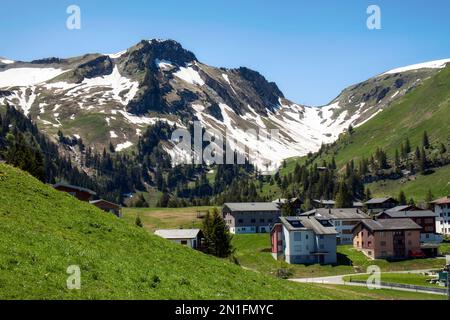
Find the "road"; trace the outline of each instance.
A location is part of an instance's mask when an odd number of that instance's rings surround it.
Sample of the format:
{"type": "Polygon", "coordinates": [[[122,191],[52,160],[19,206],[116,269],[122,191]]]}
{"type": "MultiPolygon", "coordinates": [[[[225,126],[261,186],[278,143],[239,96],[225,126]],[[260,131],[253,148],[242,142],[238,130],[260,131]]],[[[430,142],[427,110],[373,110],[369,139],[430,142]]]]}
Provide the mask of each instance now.
{"type": "MultiPolygon", "coordinates": [[[[346,276],[350,276],[363,275],[368,273],[353,273],[355,274],[340,275],[323,277],[309,278],[302,278],[288,279],[291,281],[302,283],[315,283],[319,284],[342,285],[346,285],[367,287],[366,283],[357,283],[345,281],[342,278],[346,276]]],[[[402,288],[387,286],[380,285],[380,289],[388,289],[404,291],[417,292],[432,294],[442,294],[440,293],[434,292],[426,290],[410,289],[406,288],[402,288]]],[[[434,271],[431,269],[426,269],[424,270],[397,271],[388,272],[391,273],[418,273],[434,271]]]]}

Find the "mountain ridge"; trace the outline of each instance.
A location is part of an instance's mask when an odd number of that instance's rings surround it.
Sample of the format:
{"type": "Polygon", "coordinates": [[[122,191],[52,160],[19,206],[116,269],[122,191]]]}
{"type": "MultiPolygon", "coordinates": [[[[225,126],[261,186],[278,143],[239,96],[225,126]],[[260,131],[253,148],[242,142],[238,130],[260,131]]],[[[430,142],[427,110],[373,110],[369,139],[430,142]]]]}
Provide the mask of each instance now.
{"type": "MultiPolygon", "coordinates": [[[[232,69],[212,67],[199,62],[194,53],[185,49],[175,40],[143,40],[126,50],[113,54],[91,54],[65,59],[51,58],[4,64],[0,64],[0,88],[3,93],[0,97],[0,104],[8,103],[20,109],[37,123],[42,130],[54,136],[59,129],[67,135],[79,136],[88,144],[100,149],[112,143],[119,152],[136,144],[140,134],[146,126],[161,120],[185,128],[190,121],[199,120],[207,128],[217,129],[222,132],[229,131],[237,141],[236,148],[242,143],[252,146],[258,143],[247,134],[248,129],[264,130],[276,129],[280,130],[280,138],[260,148],[258,167],[269,166],[278,167],[284,158],[304,155],[318,150],[322,143],[331,143],[351,125],[356,126],[361,125],[386,108],[394,101],[413,89],[428,77],[439,71],[438,67],[414,70],[397,73],[384,73],[345,89],[327,106],[313,107],[297,104],[287,99],[278,87],[256,71],[243,67],[232,69]],[[92,127],[79,125],[93,121],[92,127]],[[91,130],[92,134],[86,134],[86,129],[91,130]]],[[[174,155],[178,152],[168,145],[167,151],[174,155]]]]}

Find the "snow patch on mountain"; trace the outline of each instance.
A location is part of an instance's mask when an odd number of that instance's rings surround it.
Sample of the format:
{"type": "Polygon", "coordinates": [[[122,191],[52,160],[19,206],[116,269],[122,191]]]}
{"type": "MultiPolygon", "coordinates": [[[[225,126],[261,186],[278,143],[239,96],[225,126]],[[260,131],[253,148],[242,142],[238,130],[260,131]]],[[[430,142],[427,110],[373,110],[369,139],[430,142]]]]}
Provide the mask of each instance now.
{"type": "Polygon", "coordinates": [[[53,68],[13,68],[0,72],[0,88],[10,87],[15,86],[29,86],[36,85],[54,78],[68,71],[68,70],[57,69],[53,68]]]}
{"type": "Polygon", "coordinates": [[[168,70],[173,68],[174,67],[171,61],[155,59],[155,63],[158,67],[159,69],[164,70],[168,70]]]}
{"type": "Polygon", "coordinates": [[[117,53],[113,54],[108,54],[106,55],[113,59],[116,59],[120,57],[126,53],[127,51],[128,50],[124,50],[117,53]]]}
{"type": "Polygon", "coordinates": [[[15,63],[15,61],[7,59],[0,59],[0,62],[4,64],[11,64],[15,63]]]}
{"type": "Polygon", "coordinates": [[[191,67],[180,67],[180,70],[174,73],[173,75],[191,84],[196,84],[202,86],[206,83],[203,80],[200,76],[198,72],[191,67]]]}
{"type": "Polygon", "coordinates": [[[382,74],[383,75],[391,74],[400,73],[408,71],[422,69],[426,68],[433,69],[440,69],[445,67],[447,63],[450,63],[450,59],[440,59],[442,60],[438,60],[421,63],[403,67],[393,69],[382,74]]]}
{"type": "Polygon", "coordinates": [[[130,147],[133,146],[133,143],[129,141],[126,141],[126,142],[119,144],[115,147],[116,152],[117,151],[121,151],[130,147]]]}

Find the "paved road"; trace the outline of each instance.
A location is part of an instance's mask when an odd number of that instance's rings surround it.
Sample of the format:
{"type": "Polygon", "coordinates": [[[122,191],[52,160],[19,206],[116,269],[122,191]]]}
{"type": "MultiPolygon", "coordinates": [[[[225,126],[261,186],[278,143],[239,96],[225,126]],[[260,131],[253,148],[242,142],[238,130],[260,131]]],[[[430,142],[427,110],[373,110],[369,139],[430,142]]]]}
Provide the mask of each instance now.
{"type": "MultiPolygon", "coordinates": [[[[363,275],[368,273],[353,273],[355,274],[340,275],[323,277],[309,278],[304,278],[288,279],[295,282],[306,283],[328,284],[335,285],[346,285],[367,287],[367,285],[363,283],[357,283],[344,281],[342,277],[349,276],[363,275]]],[[[390,289],[404,291],[417,292],[433,294],[442,294],[440,293],[424,290],[420,290],[404,288],[393,287],[387,286],[380,286],[380,288],[385,289],[390,289]]],[[[426,269],[422,270],[400,271],[393,271],[388,273],[416,273],[429,272],[434,270],[432,269],[426,269]]]]}

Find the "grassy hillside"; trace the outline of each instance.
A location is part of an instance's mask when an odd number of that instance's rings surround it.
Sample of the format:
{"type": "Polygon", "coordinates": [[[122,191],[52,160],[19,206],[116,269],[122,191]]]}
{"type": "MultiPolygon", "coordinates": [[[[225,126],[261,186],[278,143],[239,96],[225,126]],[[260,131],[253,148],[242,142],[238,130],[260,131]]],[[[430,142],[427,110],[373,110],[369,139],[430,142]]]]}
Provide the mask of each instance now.
{"type": "Polygon", "coordinates": [[[0,164],[0,299],[107,299],[111,298],[128,299],[306,299],[358,299],[358,294],[351,295],[334,292],[318,286],[297,284],[270,278],[261,274],[245,270],[238,266],[200,253],[149,234],[144,230],[103,212],[86,203],[80,202],[67,194],[59,192],[43,184],[20,170],[0,164]],[[66,287],[66,268],[71,265],[78,265],[81,269],[81,290],[69,291],[66,287]]]}
{"type": "Polygon", "coordinates": [[[416,180],[404,182],[404,183],[400,180],[388,180],[378,181],[374,183],[367,184],[371,191],[373,196],[378,197],[389,195],[397,196],[400,190],[404,191],[408,199],[411,197],[420,202],[425,201],[425,196],[430,189],[435,198],[446,195],[450,195],[450,166],[446,166],[442,168],[435,169],[435,173],[428,175],[417,175],[416,180]]]}
{"type": "Polygon", "coordinates": [[[374,153],[377,147],[381,147],[386,150],[391,157],[395,154],[395,149],[399,149],[402,142],[409,138],[412,146],[421,145],[423,132],[427,131],[431,142],[446,142],[450,137],[450,132],[448,126],[450,122],[450,65],[433,77],[395,103],[375,117],[356,129],[350,140],[344,144],[340,144],[337,149],[336,159],[337,165],[343,165],[352,159],[357,159],[374,153]]]}

